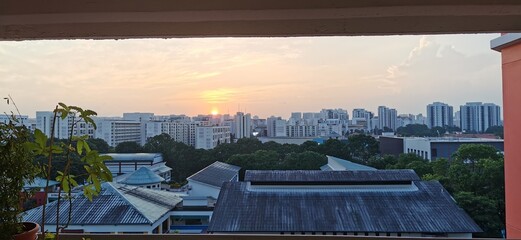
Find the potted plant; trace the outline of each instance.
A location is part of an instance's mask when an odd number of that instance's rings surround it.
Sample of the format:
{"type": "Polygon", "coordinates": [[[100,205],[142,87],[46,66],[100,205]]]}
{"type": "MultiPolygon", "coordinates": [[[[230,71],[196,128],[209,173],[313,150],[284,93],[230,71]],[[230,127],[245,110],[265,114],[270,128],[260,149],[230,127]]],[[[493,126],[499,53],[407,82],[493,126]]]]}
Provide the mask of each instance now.
{"type": "MultiPolygon", "coordinates": [[[[15,115],[11,114],[11,121],[7,124],[2,124],[1,130],[2,136],[0,140],[2,160],[0,174],[1,181],[9,184],[10,188],[5,190],[0,186],[1,201],[6,202],[0,206],[7,206],[2,209],[2,216],[6,211],[6,221],[2,221],[0,232],[8,234],[6,239],[11,238],[23,229],[20,220],[21,207],[15,203],[20,204],[20,192],[25,182],[33,180],[36,175],[40,175],[47,180],[44,196],[44,203],[47,199],[49,182],[52,177],[52,173],[56,172],[55,178],[60,184],[57,201],[56,218],[56,226],[54,238],[59,239],[59,233],[70,225],[72,206],[68,210],[68,218],[64,224],[60,220],[60,202],[66,200],[72,202],[72,188],[80,186],[75,179],[79,176],[85,177],[85,183],[82,187],[84,195],[91,200],[101,191],[101,183],[105,181],[112,181],[112,175],[109,169],[105,166],[104,161],[111,159],[107,156],[101,156],[97,151],[91,150],[86,140],[89,136],[77,136],[74,132],[78,123],[92,124],[96,128],[95,123],[91,117],[97,114],[93,111],[60,103],[55,107],[51,127],[51,133],[49,137],[39,130],[35,130],[32,140],[29,130],[19,123],[15,115]],[[64,119],[68,118],[69,130],[67,139],[57,142],[54,135],[56,124],[58,118],[64,119]],[[74,155],[78,157],[84,171],[75,175],[71,173],[74,155]],[[65,164],[58,170],[53,164],[53,157],[60,154],[65,160],[65,164]],[[41,161],[34,162],[34,158],[39,156],[41,161]],[[62,199],[62,193],[65,193],[66,198],[62,199]]],[[[42,208],[41,232],[46,233],[45,225],[46,221],[46,204],[42,208]]]]}
{"type": "Polygon", "coordinates": [[[17,234],[27,232],[17,237],[23,237],[32,233],[33,239],[38,230],[38,225],[29,223],[24,224],[20,222],[20,213],[22,212],[21,197],[21,191],[26,181],[32,181],[38,172],[38,168],[33,163],[33,154],[23,146],[30,140],[30,131],[12,113],[10,119],[7,123],[0,122],[0,210],[0,239],[10,239],[17,234]]]}

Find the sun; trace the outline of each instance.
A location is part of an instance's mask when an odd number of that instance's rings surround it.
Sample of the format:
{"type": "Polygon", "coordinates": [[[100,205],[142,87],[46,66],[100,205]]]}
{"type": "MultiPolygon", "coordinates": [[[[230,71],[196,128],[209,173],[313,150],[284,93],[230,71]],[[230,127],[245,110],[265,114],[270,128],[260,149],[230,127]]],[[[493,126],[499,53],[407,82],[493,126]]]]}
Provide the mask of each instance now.
{"type": "Polygon", "coordinates": [[[214,115],[214,116],[219,114],[219,113],[218,109],[214,108],[211,110],[211,114],[214,115]]]}

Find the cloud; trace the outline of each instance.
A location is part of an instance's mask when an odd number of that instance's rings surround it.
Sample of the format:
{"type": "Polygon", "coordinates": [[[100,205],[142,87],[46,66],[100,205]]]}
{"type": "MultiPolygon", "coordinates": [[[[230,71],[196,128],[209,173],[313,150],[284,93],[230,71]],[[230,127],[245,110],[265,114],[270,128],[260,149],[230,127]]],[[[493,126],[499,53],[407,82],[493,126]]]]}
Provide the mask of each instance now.
{"type": "Polygon", "coordinates": [[[498,58],[492,53],[471,55],[463,53],[453,46],[439,43],[434,36],[422,36],[419,41],[402,62],[388,66],[384,73],[365,77],[369,81],[374,83],[379,91],[374,94],[379,95],[378,99],[388,99],[387,103],[394,104],[401,106],[405,109],[421,109],[412,105],[423,107],[433,100],[448,101],[457,106],[467,101],[493,101],[500,104],[501,89],[500,78],[500,68],[498,58]]]}

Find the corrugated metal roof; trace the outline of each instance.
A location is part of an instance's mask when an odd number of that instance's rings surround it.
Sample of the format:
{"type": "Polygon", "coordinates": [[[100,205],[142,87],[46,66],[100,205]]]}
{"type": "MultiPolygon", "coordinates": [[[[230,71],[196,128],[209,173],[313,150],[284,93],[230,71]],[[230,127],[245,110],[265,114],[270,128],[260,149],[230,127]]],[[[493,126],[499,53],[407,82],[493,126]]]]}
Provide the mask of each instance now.
{"type": "Polygon", "coordinates": [[[230,181],[239,173],[240,167],[216,161],[212,164],[206,167],[198,172],[187,178],[187,180],[192,180],[203,183],[218,187],[221,187],[224,182],[230,181]]]}
{"type": "MultiPolygon", "coordinates": [[[[152,224],[175,207],[182,199],[175,194],[170,192],[155,190],[112,183],[104,183],[102,191],[99,196],[93,198],[92,203],[81,194],[72,199],[72,212],[71,225],[88,225],[141,224],[152,224]]],[[[22,214],[23,221],[29,221],[41,223],[42,210],[42,206],[27,211],[22,214]]],[[[46,224],[56,224],[56,215],[57,201],[47,204],[46,215],[46,224]]],[[[68,218],[69,201],[62,201],[60,209],[60,224],[65,224],[68,218]]]]}
{"type": "Polygon", "coordinates": [[[111,156],[113,161],[152,161],[157,160],[154,162],[161,162],[162,160],[162,155],[159,153],[111,153],[107,154],[100,154],[102,155],[111,156]]]}
{"type": "Polygon", "coordinates": [[[137,170],[124,179],[121,183],[131,185],[145,185],[159,183],[163,182],[165,179],[161,177],[148,168],[146,167],[142,167],[137,170]]]}
{"type": "Polygon", "coordinates": [[[410,181],[421,180],[413,170],[387,170],[351,171],[332,171],[310,170],[246,170],[244,181],[255,182],[259,183],[266,182],[375,182],[398,181],[410,181]]]}
{"type": "MultiPolygon", "coordinates": [[[[150,166],[142,166],[151,170],[156,174],[160,174],[171,171],[173,169],[169,167],[167,167],[165,162],[161,162],[150,166]]],[[[126,173],[121,175],[115,176],[113,178],[113,182],[119,183],[122,182],[132,174],[133,173],[126,173]]]]}
{"type": "Polygon", "coordinates": [[[425,182],[419,181],[414,183],[418,186],[418,191],[394,192],[376,191],[358,192],[337,192],[333,191],[317,192],[264,192],[248,191],[246,182],[232,182],[223,184],[208,230],[210,232],[360,232],[423,233],[463,233],[480,232],[481,230],[467,214],[455,204],[451,197],[438,182],[434,181],[425,182]]]}

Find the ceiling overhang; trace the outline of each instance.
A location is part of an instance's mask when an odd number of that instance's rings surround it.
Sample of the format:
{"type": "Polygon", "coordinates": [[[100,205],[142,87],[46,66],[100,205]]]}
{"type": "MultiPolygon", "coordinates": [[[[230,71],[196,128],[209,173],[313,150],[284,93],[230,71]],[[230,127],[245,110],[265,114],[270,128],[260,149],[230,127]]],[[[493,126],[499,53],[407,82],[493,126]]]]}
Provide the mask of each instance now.
{"type": "Polygon", "coordinates": [[[194,37],[273,37],[296,36],[335,36],[413,34],[474,33],[503,32],[521,32],[521,1],[516,0],[325,0],[88,0],[1,0],[0,5],[0,40],[63,39],[102,39],[194,37]]]}

